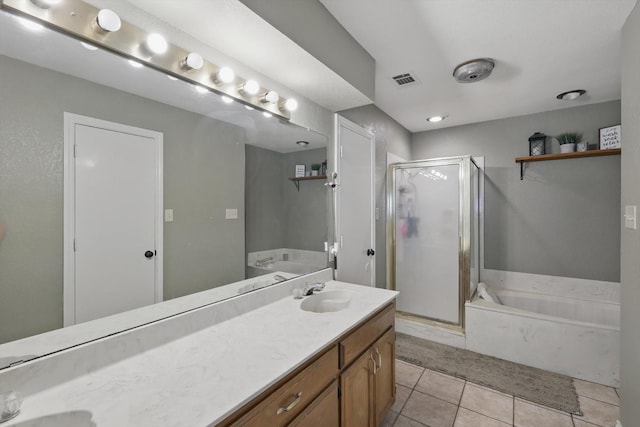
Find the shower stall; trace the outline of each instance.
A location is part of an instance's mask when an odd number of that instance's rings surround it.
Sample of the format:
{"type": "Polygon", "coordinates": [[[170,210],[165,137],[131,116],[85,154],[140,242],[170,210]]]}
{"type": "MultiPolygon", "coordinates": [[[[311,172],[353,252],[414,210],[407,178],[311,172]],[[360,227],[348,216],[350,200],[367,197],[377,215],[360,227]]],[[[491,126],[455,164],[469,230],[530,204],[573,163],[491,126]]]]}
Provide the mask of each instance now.
{"type": "Polygon", "coordinates": [[[428,323],[463,331],[465,323],[464,306],[479,282],[479,177],[480,171],[471,155],[391,164],[389,172],[389,220],[390,288],[399,291],[397,299],[397,310],[402,315],[428,323]]]}

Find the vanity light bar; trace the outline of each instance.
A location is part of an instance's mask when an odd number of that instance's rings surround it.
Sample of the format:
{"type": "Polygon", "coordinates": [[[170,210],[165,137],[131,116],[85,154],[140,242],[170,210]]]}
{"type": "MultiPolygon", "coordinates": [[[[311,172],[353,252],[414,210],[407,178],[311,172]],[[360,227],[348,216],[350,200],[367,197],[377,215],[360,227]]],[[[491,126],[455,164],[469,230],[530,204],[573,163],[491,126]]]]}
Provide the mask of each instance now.
{"type": "Polygon", "coordinates": [[[96,8],[80,0],[67,0],[59,2],[55,0],[0,0],[0,8],[8,12],[41,24],[49,28],[76,38],[83,42],[101,47],[125,58],[145,65],[198,86],[204,87],[215,93],[229,97],[233,100],[252,107],[263,112],[268,112],[281,119],[290,120],[290,110],[282,107],[290,100],[281,98],[275,91],[263,88],[257,93],[247,90],[242,90],[243,84],[250,81],[234,75],[232,70],[209,62],[200,55],[159,39],[156,34],[149,42],[150,35],[135,25],[122,21],[115,11],[96,8]],[[265,102],[266,94],[269,94],[269,100],[265,102]]]}

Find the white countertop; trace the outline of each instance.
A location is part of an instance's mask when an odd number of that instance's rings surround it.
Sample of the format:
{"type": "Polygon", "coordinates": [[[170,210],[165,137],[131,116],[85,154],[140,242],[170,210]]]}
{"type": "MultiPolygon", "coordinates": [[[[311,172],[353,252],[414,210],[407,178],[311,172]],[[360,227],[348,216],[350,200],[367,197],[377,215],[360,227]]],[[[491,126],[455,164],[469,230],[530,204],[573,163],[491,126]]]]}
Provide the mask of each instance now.
{"type": "Polygon", "coordinates": [[[342,311],[327,313],[312,313],[300,309],[301,300],[295,300],[290,296],[116,363],[46,389],[26,397],[19,416],[4,425],[19,425],[23,427],[31,425],[100,426],[183,426],[192,427],[214,425],[291,372],[358,323],[394,299],[397,292],[333,281],[329,281],[324,289],[347,289],[354,292],[349,307],[342,311]]]}

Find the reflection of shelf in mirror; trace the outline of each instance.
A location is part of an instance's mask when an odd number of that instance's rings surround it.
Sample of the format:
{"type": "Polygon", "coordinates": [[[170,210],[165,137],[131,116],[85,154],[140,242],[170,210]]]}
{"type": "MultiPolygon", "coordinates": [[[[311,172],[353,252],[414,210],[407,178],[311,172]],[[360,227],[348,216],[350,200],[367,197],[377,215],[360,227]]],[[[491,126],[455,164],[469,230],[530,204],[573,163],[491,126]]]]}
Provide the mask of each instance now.
{"type": "Polygon", "coordinates": [[[299,192],[299,187],[300,181],[315,180],[326,180],[328,176],[324,175],[318,175],[316,176],[310,176],[298,177],[290,178],[288,179],[292,181],[296,187],[299,192]]]}
{"type": "Polygon", "coordinates": [[[616,149],[596,150],[592,150],[580,152],[560,153],[548,154],[535,156],[515,157],[515,162],[520,164],[520,178],[523,179],[524,173],[524,164],[529,162],[553,160],[566,159],[572,158],[604,156],[621,154],[621,148],[616,149]]]}

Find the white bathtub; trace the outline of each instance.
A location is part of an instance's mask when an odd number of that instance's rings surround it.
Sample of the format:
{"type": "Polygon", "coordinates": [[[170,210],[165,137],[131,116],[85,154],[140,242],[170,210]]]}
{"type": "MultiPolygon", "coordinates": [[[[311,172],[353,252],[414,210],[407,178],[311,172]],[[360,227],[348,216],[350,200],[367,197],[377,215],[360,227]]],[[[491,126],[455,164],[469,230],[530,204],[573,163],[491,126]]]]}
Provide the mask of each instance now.
{"type": "Polygon", "coordinates": [[[619,284],[611,282],[582,281],[575,279],[558,278],[558,283],[521,283],[509,285],[509,280],[497,281],[502,288],[489,284],[505,305],[496,304],[475,298],[466,304],[466,348],[473,351],[524,364],[615,387],[619,387],[620,306],[618,296],[619,284]],[[542,294],[542,289],[556,294],[542,294]]]}

